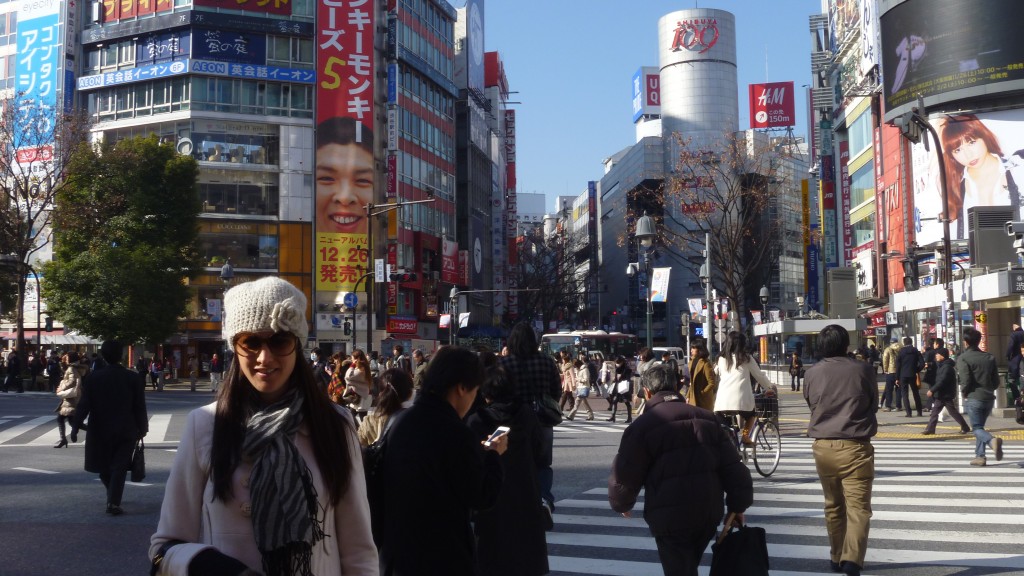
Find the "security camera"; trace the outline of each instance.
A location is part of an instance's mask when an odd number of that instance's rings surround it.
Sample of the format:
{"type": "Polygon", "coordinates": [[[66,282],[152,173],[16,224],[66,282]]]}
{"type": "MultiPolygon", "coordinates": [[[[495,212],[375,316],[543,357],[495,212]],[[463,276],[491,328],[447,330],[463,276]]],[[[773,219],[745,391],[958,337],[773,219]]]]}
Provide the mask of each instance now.
{"type": "Polygon", "coordinates": [[[1024,235],[1024,221],[1008,221],[1005,226],[1007,234],[1011,237],[1020,236],[1024,235]]]}

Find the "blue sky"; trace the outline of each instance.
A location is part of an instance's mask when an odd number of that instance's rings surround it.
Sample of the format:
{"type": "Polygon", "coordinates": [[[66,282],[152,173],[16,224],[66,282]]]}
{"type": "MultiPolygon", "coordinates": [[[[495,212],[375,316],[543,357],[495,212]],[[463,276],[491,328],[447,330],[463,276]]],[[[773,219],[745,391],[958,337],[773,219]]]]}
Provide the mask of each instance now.
{"type": "Polygon", "coordinates": [[[739,108],[740,129],[748,128],[747,85],[761,82],[794,81],[797,92],[797,136],[806,134],[806,98],[800,86],[810,83],[810,37],[808,15],[820,13],[820,0],[733,0],[701,1],[635,0],[485,0],[485,49],[500,52],[505,68],[517,112],[517,176],[519,192],[548,194],[546,209],[552,210],[555,195],[576,195],[585,190],[587,180],[599,180],[603,173],[602,160],[635,142],[631,105],[631,78],[640,66],[658,66],[657,20],[666,13],[695,7],[723,9],[736,15],[737,32],[739,108]]]}

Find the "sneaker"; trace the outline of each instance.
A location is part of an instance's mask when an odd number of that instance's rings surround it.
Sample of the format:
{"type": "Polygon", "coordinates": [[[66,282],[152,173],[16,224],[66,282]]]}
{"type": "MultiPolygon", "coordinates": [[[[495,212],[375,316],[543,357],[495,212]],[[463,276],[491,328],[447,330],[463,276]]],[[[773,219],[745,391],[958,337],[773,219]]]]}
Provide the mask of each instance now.
{"type": "Polygon", "coordinates": [[[980,456],[982,457],[977,457],[971,460],[970,463],[971,466],[986,466],[987,462],[985,456],[980,456]]]}
{"type": "Polygon", "coordinates": [[[550,505],[546,501],[542,499],[541,503],[542,513],[542,520],[544,527],[545,531],[551,531],[553,528],[553,516],[552,511],[550,505]]]}
{"type": "Polygon", "coordinates": [[[995,457],[996,461],[1001,461],[1003,458],[1003,451],[1002,447],[1003,441],[1000,437],[993,437],[993,446],[995,453],[995,457]]]}

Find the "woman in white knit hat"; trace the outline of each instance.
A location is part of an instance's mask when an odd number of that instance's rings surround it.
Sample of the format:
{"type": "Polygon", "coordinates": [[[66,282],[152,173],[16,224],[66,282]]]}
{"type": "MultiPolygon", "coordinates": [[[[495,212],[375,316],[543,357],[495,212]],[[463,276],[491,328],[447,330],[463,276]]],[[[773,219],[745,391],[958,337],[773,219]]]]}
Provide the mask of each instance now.
{"type": "Polygon", "coordinates": [[[236,286],[225,294],[223,336],[234,352],[218,401],[191,412],[168,480],[158,528],[151,540],[152,575],[249,575],[378,574],[378,559],[372,536],[360,450],[351,416],[330,402],[319,387],[301,348],[308,335],[305,296],[291,284],[278,278],[265,278],[236,286]]]}

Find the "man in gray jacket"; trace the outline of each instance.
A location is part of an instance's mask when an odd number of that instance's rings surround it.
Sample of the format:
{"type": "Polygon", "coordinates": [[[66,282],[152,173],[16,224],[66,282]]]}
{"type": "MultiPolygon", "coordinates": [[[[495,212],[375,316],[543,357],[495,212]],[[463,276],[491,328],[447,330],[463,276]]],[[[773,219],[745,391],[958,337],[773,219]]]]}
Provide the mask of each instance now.
{"type": "Polygon", "coordinates": [[[981,333],[977,330],[969,327],[964,329],[963,337],[965,349],[956,359],[956,371],[961,387],[961,393],[965,401],[964,408],[976,439],[976,457],[969,463],[973,466],[986,466],[986,446],[992,446],[997,462],[1003,459],[1002,440],[985,430],[985,424],[994,404],[995,392],[998,387],[998,373],[994,356],[977,348],[981,339],[981,333]]]}
{"type": "Polygon", "coordinates": [[[846,355],[850,340],[848,331],[839,325],[831,324],[822,329],[817,340],[817,349],[823,358],[805,372],[804,396],[811,411],[807,435],[814,440],[812,451],[823,492],[825,521],[830,543],[830,570],[852,576],[860,576],[866,553],[871,515],[871,500],[874,471],[874,450],[871,439],[877,432],[878,389],[872,368],[869,364],[852,359],[846,355]]]}

